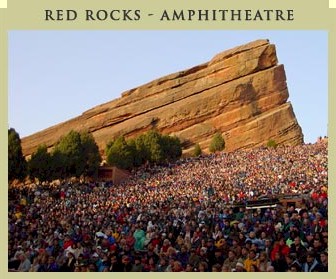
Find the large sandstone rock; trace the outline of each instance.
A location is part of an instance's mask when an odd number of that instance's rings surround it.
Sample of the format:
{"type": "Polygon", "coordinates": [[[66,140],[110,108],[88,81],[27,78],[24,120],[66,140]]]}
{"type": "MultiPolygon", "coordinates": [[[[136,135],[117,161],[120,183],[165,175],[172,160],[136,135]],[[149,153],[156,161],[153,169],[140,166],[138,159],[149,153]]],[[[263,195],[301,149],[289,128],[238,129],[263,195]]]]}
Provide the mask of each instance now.
{"type": "Polygon", "coordinates": [[[303,143],[303,135],[292,108],[291,104],[287,102],[288,94],[285,72],[283,65],[278,65],[275,47],[266,40],[258,40],[220,53],[207,63],[163,77],[141,86],[124,92],[120,98],[93,108],[79,116],[63,123],[51,127],[22,139],[23,152],[26,156],[35,151],[38,145],[43,143],[51,148],[60,137],[72,130],[87,130],[92,133],[102,153],[107,142],[119,135],[133,137],[154,127],[162,133],[176,135],[184,142],[184,152],[189,153],[195,143],[199,143],[203,150],[207,151],[211,139],[214,133],[218,131],[222,133],[226,143],[226,150],[231,151],[242,148],[249,148],[265,145],[270,138],[281,144],[297,145],[303,143]]]}

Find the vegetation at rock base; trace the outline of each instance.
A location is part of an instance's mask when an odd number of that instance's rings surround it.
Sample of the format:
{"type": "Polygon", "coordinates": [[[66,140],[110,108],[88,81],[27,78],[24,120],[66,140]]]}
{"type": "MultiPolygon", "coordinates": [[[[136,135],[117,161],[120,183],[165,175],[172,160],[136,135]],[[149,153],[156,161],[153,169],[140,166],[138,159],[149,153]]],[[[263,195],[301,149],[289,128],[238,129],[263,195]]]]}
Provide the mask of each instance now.
{"type": "Polygon", "coordinates": [[[66,135],[59,140],[54,149],[56,151],[60,152],[64,157],[64,171],[67,177],[79,177],[84,171],[84,166],[85,162],[83,161],[82,146],[80,135],[78,132],[72,130],[66,135]]]}
{"type": "Polygon", "coordinates": [[[72,130],[68,134],[61,138],[54,148],[53,153],[57,155],[58,162],[57,166],[62,168],[59,163],[63,162],[63,170],[59,170],[67,177],[71,177],[90,176],[90,177],[98,175],[98,170],[101,160],[98,147],[92,135],[86,132],[80,133],[72,130]]]}
{"type": "Polygon", "coordinates": [[[120,136],[112,143],[109,149],[108,149],[106,153],[107,157],[107,163],[110,165],[116,166],[123,169],[131,169],[134,165],[134,157],[133,150],[130,145],[128,145],[124,137],[125,136],[120,136]]]}
{"type": "Polygon", "coordinates": [[[83,175],[85,176],[92,177],[96,177],[98,174],[98,170],[100,163],[102,159],[99,152],[99,149],[92,134],[89,134],[88,132],[84,132],[80,134],[82,147],[83,158],[84,162],[85,162],[83,175]]]}
{"type": "Polygon", "coordinates": [[[177,137],[173,137],[161,134],[155,130],[151,130],[133,139],[127,140],[122,136],[119,137],[114,141],[109,142],[106,146],[107,163],[124,169],[131,169],[146,163],[163,163],[169,161],[173,161],[181,157],[182,153],[182,149],[180,141],[177,137]]]}
{"type": "Polygon", "coordinates": [[[278,144],[277,144],[275,140],[271,139],[267,142],[267,147],[272,148],[276,148],[278,144]]]}
{"type": "MultiPolygon", "coordinates": [[[[27,162],[24,157],[22,152],[21,141],[19,135],[13,128],[8,130],[8,178],[10,182],[16,179],[23,180],[28,174],[30,179],[38,179],[39,182],[45,182],[57,179],[64,179],[74,177],[89,177],[93,178],[97,177],[100,164],[102,160],[99,151],[98,147],[92,135],[87,132],[79,132],[72,130],[60,139],[49,153],[47,145],[40,145],[27,162]]],[[[182,156],[182,149],[180,140],[176,137],[161,134],[155,130],[151,130],[134,139],[126,140],[124,136],[120,136],[116,140],[109,142],[106,146],[106,152],[108,164],[124,169],[131,169],[142,165],[146,163],[162,163],[176,160],[182,156]]]]}
{"type": "Polygon", "coordinates": [[[193,156],[196,157],[200,156],[202,153],[202,151],[200,146],[197,142],[197,144],[195,144],[193,152],[193,156]]]}
{"type": "Polygon", "coordinates": [[[17,179],[21,180],[25,178],[27,171],[27,164],[24,157],[22,152],[21,141],[19,134],[12,128],[11,127],[8,131],[8,180],[10,181],[14,181],[12,180],[17,179]]]}
{"type": "Polygon", "coordinates": [[[8,175],[9,183],[15,179],[23,180],[28,174],[31,179],[38,179],[39,182],[50,181],[57,179],[61,179],[73,177],[96,177],[98,174],[98,170],[101,160],[98,147],[92,135],[86,132],[77,132],[72,130],[58,141],[50,154],[46,145],[39,145],[36,151],[32,154],[27,163],[22,153],[21,141],[19,136],[14,129],[9,129],[8,134],[8,164],[9,168],[8,175]]]}
{"type": "Polygon", "coordinates": [[[213,137],[210,143],[209,150],[212,153],[219,151],[221,151],[225,149],[225,142],[223,137],[218,131],[213,137]]]}
{"type": "Polygon", "coordinates": [[[28,162],[28,173],[30,178],[32,179],[36,178],[40,181],[49,181],[52,179],[53,175],[52,162],[51,163],[52,158],[50,154],[48,153],[47,146],[45,145],[39,145],[37,151],[33,153],[29,161],[28,162]]]}

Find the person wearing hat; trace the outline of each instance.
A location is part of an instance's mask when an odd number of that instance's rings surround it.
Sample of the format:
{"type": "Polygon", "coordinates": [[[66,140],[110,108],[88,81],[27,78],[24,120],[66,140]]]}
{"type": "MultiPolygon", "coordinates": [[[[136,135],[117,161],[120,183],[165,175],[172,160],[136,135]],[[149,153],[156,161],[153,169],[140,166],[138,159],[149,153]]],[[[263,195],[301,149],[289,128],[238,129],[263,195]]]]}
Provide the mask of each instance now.
{"type": "Polygon", "coordinates": [[[239,261],[236,263],[235,271],[238,272],[246,272],[246,270],[243,263],[239,261]]]}

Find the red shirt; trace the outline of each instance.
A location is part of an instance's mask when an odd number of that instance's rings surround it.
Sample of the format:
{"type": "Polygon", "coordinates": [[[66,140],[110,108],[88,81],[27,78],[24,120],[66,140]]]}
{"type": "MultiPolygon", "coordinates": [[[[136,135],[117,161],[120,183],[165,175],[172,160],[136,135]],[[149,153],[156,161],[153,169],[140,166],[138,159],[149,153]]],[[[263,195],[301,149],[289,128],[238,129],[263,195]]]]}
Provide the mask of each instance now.
{"type": "Polygon", "coordinates": [[[63,245],[63,249],[66,249],[74,243],[71,239],[67,241],[64,241],[63,245]]]}
{"type": "Polygon", "coordinates": [[[273,262],[275,259],[275,254],[278,252],[280,252],[280,256],[281,255],[284,257],[288,255],[289,255],[290,251],[290,248],[285,244],[283,245],[277,244],[271,252],[271,253],[270,257],[273,262]]]}

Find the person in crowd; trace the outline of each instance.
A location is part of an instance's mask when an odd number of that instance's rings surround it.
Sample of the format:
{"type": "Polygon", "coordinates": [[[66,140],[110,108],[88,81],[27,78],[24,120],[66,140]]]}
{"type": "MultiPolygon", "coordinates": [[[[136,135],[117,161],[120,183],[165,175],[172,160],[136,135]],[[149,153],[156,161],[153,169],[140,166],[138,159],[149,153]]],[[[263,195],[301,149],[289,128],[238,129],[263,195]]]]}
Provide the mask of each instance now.
{"type": "Polygon", "coordinates": [[[303,245],[300,237],[299,236],[295,236],[294,241],[291,245],[290,248],[290,254],[295,254],[298,258],[298,259],[301,264],[303,263],[305,259],[307,254],[307,250],[305,246],[303,245]]]}
{"type": "Polygon", "coordinates": [[[292,271],[293,263],[297,262],[304,271],[328,271],[328,212],[328,156],[327,140],[316,143],[296,146],[280,146],[276,148],[259,148],[205,155],[195,158],[183,158],[174,163],[153,166],[147,165],[134,170],[127,181],[111,187],[100,187],[98,181],[88,182],[59,181],[41,184],[29,183],[22,186],[10,185],[8,192],[9,239],[8,244],[8,270],[25,269],[32,262],[27,270],[40,272],[51,271],[76,271],[115,272],[136,270],[161,271],[218,271],[219,264],[223,270],[272,271],[292,271]],[[245,205],[248,200],[256,200],[260,197],[274,197],[296,194],[301,199],[294,205],[256,210],[247,209],[245,205]],[[314,252],[314,258],[308,257],[308,251],[314,252]],[[208,189],[213,189],[213,194],[208,196],[208,189]]]}
{"type": "Polygon", "coordinates": [[[236,267],[236,264],[238,260],[237,259],[235,250],[231,250],[228,252],[228,256],[224,261],[223,266],[227,266],[228,270],[230,270],[230,271],[236,267]]]}
{"type": "Polygon", "coordinates": [[[75,268],[76,259],[74,253],[70,252],[67,253],[67,258],[63,264],[60,268],[60,271],[65,272],[73,272],[75,268]]]}
{"type": "Polygon", "coordinates": [[[47,264],[46,269],[46,271],[49,272],[57,272],[59,271],[59,267],[55,260],[54,256],[50,256],[49,255],[47,264]]]}
{"type": "Polygon", "coordinates": [[[266,251],[261,251],[259,255],[259,265],[258,267],[260,272],[266,272],[268,267],[271,265],[271,261],[269,261],[266,251]]]}
{"type": "Polygon", "coordinates": [[[276,273],[277,272],[286,272],[288,268],[288,266],[286,262],[284,254],[283,256],[280,251],[276,251],[274,254],[274,260],[271,261],[271,265],[272,265],[276,273]]]}
{"type": "Polygon", "coordinates": [[[321,265],[318,261],[316,257],[316,256],[315,252],[311,251],[310,250],[307,254],[306,260],[303,264],[302,267],[302,271],[305,272],[315,272],[320,270],[321,266],[321,265]]]}
{"type": "Polygon", "coordinates": [[[253,264],[256,267],[260,266],[259,265],[259,260],[255,251],[251,249],[249,252],[247,259],[244,262],[244,267],[247,272],[250,272],[252,268],[251,267],[253,264]]]}
{"type": "Polygon", "coordinates": [[[246,270],[243,263],[239,261],[236,263],[235,273],[236,272],[246,272],[246,270]]]}
{"type": "Polygon", "coordinates": [[[317,271],[324,272],[328,272],[328,252],[324,251],[320,253],[320,263],[319,270],[317,271]]]}
{"type": "Polygon", "coordinates": [[[29,272],[31,267],[31,263],[29,259],[25,253],[21,253],[19,256],[20,264],[18,267],[17,271],[20,272],[29,272]]]}

